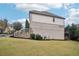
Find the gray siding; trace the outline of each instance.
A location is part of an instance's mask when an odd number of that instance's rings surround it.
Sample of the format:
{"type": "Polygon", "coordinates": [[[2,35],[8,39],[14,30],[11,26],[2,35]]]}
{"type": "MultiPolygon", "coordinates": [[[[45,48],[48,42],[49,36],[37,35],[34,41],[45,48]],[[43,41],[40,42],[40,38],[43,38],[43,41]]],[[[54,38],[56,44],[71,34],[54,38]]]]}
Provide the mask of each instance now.
{"type": "Polygon", "coordinates": [[[60,25],[64,25],[64,19],[57,18],[53,17],[42,15],[34,14],[29,15],[31,16],[31,21],[39,22],[43,23],[54,24],[60,25]],[[53,22],[53,18],[55,19],[55,22],[53,22]]]}
{"type": "Polygon", "coordinates": [[[54,23],[53,21],[53,17],[42,15],[34,14],[30,13],[29,16],[30,14],[30,33],[39,34],[43,36],[41,37],[45,37],[46,35],[47,39],[60,39],[64,40],[64,19],[54,17],[55,21],[54,23]]]}
{"type": "Polygon", "coordinates": [[[30,24],[31,29],[32,33],[39,34],[43,36],[43,37],[46,36],[48,40],[49,39],[64,39],[64,26],[63,25],[59,25],[49,24],[45,23],[35,22],[32,21],[30,24]]]}

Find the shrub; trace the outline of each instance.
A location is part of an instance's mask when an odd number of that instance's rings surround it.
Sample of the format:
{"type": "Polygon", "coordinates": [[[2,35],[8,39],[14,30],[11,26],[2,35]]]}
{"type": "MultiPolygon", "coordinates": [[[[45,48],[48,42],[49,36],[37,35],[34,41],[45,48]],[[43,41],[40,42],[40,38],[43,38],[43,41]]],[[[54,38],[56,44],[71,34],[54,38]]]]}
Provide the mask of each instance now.
{"type": "Polygon", "coordinates": [[[36,33],[36,38],[34,39],[38,40],[42,40],[43,39],[41,35],[37,34],[36,33]]]}
{"type": "Polygon", "coordinates": [[[32,34],[30,35],[31,39],[35,39],[35,34],[32,34]]]}
{"type": "Polygon", "coordinates": [[[31,39],[40,40],[42,40],[43,39],[41,35],[37,34],[32,34],[30,35],[31,39]]]}

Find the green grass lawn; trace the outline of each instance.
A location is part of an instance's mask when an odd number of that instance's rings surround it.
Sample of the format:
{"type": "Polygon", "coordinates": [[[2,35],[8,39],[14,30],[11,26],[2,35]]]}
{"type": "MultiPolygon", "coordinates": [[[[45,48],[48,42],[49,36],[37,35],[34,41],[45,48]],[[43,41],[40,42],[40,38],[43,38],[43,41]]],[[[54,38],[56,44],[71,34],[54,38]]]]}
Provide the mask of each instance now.
{"type": "Polygon", "coordinates": [[[21,56],[19,55],[33,56],[40,56],[38,55],[42,56],[46,55],[44,56],[52,56],[56,55],[57,56],[61,55],[61,56],[65,55],[66,56],[72,55],[73,56],[77,55],[78,57],[79,53],[79,42],[73,41],[61,41],[53,40],[45,41],[33,40],[25,39],[11,38],[0,38],[0,55],[11,55],[16,56],[14,55],[21,56]]]}

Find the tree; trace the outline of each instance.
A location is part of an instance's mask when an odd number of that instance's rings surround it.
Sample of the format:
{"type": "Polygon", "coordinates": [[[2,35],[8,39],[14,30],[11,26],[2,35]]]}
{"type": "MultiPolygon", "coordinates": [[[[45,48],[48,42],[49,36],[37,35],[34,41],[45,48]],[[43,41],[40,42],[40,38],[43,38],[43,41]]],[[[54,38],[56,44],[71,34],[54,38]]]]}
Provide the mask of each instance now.
{"type": "Polygon", "coordinates": [[[29,23],[27,19],[25,23],[25,28],[29,28],[29,23]]]}
{"type": "Polygon", "coordinates": [[[68,25],[65,29],[65,33],[67,31],[70,39],[73,40],[77,40],[79,37],[79,31],[76,26],[77,25],[73,24],[70,26],[68,25]]]}
{"type": "Polygon", "coordinates": [[[0,20],[0,27],[1,27],[5,30],[8,25],[8,20],[6,19],[2,20],[0,20]]]}
{"type": "Polygon", "coordinates": [[[26,18],[25,26],[25,30],[28,31],[29,29],[29,23],[27,19],[26,18]]]}
{"type": "Polygon", "coordinates": [[[75,36],[78,37],[79,37],[79,30],[78,28],[75,32],[75,36]]]}
{"type": "Polygon", "coordinates": [[[8,23],[7,19],[0,19],[0,29],[2,33],[4,32],[8,25],[8,23]]]}
{"type": "Polygon", "coordinates": [[[76,39],[76,35],[75,37],[76,34],[75,31],[77,30],[76,25],[72,24],[72,25],[70,29],[70,37],[73,41],[74,40],[76,39]]]}
{"type": "Polygon", "coordinates": [[[70,27],[71,29],[70,25],[67,25],[65,28],[65,39],[70,39],[70,27]]]}
{"type": "Polygon", "coordinates": [[[2,29],[2,33],[5,29],[5,24],[3,20],[0,20],[0,28],[2,29]]]}
{"type": "Polygon", "coordinates": [[[5,26],[5,30],[7,28],[8,24],[8,20],[6,19],[4,19],[5,26]]]}
{"type": "Polygon", "coordinates": [[[65,28],[65,31],[69,31],[70,27],[68,24],[65,28]]]}
{"type": "Polygon", "coordinates": [[[16,31],[20,30],[22,28],[22,24],[19,22],[14,22],[13,25],[13,27],[15,30],[16,31]]]}
{"type": "Polygon", "coordinates": [[[4,24],[2,20],[1,19],[0,22],[0,28],[2,28],[3,30],[4,24]]]}

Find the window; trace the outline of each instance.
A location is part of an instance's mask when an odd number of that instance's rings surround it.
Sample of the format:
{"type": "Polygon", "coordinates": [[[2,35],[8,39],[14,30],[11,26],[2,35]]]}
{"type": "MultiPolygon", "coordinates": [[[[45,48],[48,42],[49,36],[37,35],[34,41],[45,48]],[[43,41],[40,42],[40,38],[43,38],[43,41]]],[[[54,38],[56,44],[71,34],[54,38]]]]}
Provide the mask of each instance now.
{"type": "Polygon", "coordinates": [[[53,16],[53,22],[55,22],[55,18],[53,16]]]}

